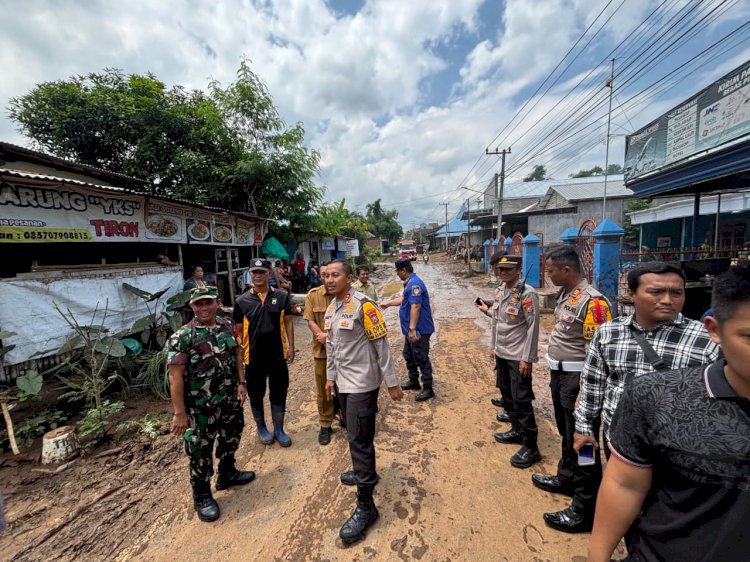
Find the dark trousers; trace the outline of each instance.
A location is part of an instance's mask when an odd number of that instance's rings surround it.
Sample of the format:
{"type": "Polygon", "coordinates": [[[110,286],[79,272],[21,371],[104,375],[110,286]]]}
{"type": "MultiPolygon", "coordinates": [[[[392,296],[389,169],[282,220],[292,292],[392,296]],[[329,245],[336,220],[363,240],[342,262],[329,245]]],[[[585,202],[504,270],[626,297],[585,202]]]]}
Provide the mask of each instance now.
{"type": "Polygon", "coordinates": [[[429,358],[430,338],[431,334],[421,334],[419,340],[413,343],[409,341],[408,337],[404,338],[403,356],[407,366],[409,379],[413,382],[419,382],[419,372],[421,372],[422,384],[426,386],[432,386],[433,380],[433,376],[432,366],[429,358]]]}
{"type": "Polygon", "coordinates": [[[289,382],[288,366],[285,359],[270,361],[254,361],[246,367],[247,388],[250,400],[251,408],[262,410],[266,389],[266,380],[268,383],[270,404],[285,406],[289,382]]]}
{"type": "Polygon", "coordinates": [[[376,469],[376,459],[374,443],[376,415],[378,408],[379,388],[368,392],[344,394],[339,395],[342,412],[345,418],[349,445],[353,468],[355,473],[358,486],[374,486],[377,480],[376,469]]]}
{"type": "MultiPolygon", "coordinates": [[[[594,454],[595,464],[587,466],[579,466],[576,461],[573,482],[574,495],[572,503],[573,507],[587,516],[593,518],[595,510],[598,490],[602,480],[602,467],[600,451],[600,449],[595,449],[594,454]]],[[[599,440],[600,424],[600,419],[596,418],[593,428],[595,437],[599,440]]]]}
{"type": "Polygon", "coordinates": [[[550,382],[551,395],[553,404],[555,420],[558,432],[561,437],[561,457],[558,463],[557,476],[563,486],[572,488],[578,457],[573,447],[574,440],[575,424],[574,409],[580,386],[580,373],[551,369],[550,382]]]}
{"type": "Polygon", "coordinates": [[[519,372],[519,361],[503,359],[496,356],[497,381],[505,403],[505,410],[510,416],[513,427],[523,435],[523,445],[536,450],[537,444],[538,430],[533,409],[532,402],[535,398],[532,387],[532,377],[522,377],[519,372]]]}

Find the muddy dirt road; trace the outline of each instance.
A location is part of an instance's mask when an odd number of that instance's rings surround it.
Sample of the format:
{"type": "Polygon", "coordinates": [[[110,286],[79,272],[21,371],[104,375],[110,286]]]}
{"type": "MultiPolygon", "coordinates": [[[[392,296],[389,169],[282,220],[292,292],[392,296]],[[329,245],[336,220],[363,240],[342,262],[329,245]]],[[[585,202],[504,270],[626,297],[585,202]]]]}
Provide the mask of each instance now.
{"type": "MultiPolygon", "coordinates": [[[[339,484],[338,475],[351,467],[345,432],[336,425],[332,443],[325,448],[317,444],[318,427],[308,329],[298,317],[296,323],[298,357],[291,370],[288,430],[294,442],[289,449],[259,444],[250,416],[237,457],[241,467],[257,471],[257,480],[248,486],[216,493],[223,517],[213,525],[199,522],[193,513],[187,479],[187,466],[176,439],[166,434],[152,444],[130,443],[118,455],[80,461],[80,465],[57,475],[31,474],[25,466],[16,466],[14,475],[2,481],[13,490],[8,499],[11,532],[0,538],[0,558],[31,560],[290,560],[294,561],[393,560],[454,561],[463,560],[584,562],[588,536],[560,534],[544,526],[541,512],[565,508],[569,499],[540,491],[530,484],[532,471],[554,473],[560,444],[552,423],[546,368],[534,367],[542,463],[522,471],[511,467],[508,461],[516,447],[495,444],[492,433],[507,426],[495,421],[496,409],[488,401],[494,394],[494,376],[488,357],[488,320],[471,304],[477,294],[490,298],[494,288],[448,274],[454,264],[415,264],[415,268],[429,286],[438,327],[433,348],[436,399],[423,404],[415,403],[413,391],[400,403],[393,403],[382,390],[376,442],[380,482],[374,494],[381,516],[364,541],[345,549],[338,538],[338,529],[354,507],[354,490],[339,484]]],[[[390,331],[389,338],[400,376],[405,379],[396,308],[384,312],[390,331]]],[[[391,265],[375,275],[380,287],[398,290],[397,279],[391,265]]],[[[545,343],[551,322],[546,316],[541,340],[545,343]]]]}

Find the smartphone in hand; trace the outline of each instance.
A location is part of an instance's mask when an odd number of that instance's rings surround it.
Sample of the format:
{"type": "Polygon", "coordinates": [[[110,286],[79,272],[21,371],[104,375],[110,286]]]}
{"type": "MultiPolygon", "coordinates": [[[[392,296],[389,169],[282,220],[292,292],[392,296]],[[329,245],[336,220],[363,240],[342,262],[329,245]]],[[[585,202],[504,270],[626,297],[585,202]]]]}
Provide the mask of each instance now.
{"type": "Polygon", "coordinates": [[[593,445],[587,443],[582,446],[579,450],[578,455],[578,466],[589,466],[595,464],[595,449],[593,445]]]}
{"type": "Polygon", "coordinates": [[[477,297],[474,302],[475,302],[475,305],[480,306],[484,303],[480,297],[477,297]]]}

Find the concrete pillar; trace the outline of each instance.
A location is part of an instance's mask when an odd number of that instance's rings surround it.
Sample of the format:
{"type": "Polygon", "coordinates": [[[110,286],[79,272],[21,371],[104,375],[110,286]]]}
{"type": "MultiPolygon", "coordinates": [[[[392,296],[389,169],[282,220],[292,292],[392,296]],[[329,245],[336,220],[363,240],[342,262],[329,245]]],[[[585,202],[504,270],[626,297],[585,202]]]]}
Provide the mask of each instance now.
{"type": "Polygon", "coordinates": [[[569,227],[562,232],[560,236],[560,240],[566,245],[571,246],[575,245],[575,242],[578,234],[578,230],[574,227],[569,227]]]}
{"type": "Polygon", "coordinates": [[[484,269],[485,273],[488,272],[489,268],[489,259],[491,255],[490,252],[490,240],[485,240],[483,244],[484,256],[484,269]]]}
{"type": "Polygon", "coordinates": [[[529,234],[522,241],[523,246],[522,259],[522,273],[526,282],[530,285],[537,288],[541,286],[540,262],[541,258],[541,239],[533,234],[529,234]]]}
{"type": "Polygon", "coordinates": [[[619,284],[621,240],[624,233],[624,229],[609,219],[605,219],[592,233],[594,240],[593,275],[593,286],[608,298],[613,308],[613,316],[616,316],[615,312],[618,308],[617,301],[619,284]]]}

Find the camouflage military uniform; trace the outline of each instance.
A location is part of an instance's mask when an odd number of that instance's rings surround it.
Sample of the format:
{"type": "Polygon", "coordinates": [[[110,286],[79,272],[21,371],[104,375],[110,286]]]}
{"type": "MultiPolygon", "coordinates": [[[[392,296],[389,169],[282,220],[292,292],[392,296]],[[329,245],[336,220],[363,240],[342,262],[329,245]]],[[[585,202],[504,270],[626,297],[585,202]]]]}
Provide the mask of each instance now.
{"type": "Polygon", "coordinates": [[[238,448],[244,425],[243,413],[238,397],[236,362],[236,342],[231,321],[217,317],[215,326],[208,327],[194,320],[185,325],[172,335],[166,344],[167,365],[185,365],[185,404],[190,426],[184,433],[185,450],[190,460],[190,481],[193,486],[202,482],[209,482],[213,472],[212,453],[216,441],[216,455],[221,466],[223,460],[234,462],[234,454],[238,448]]]}

